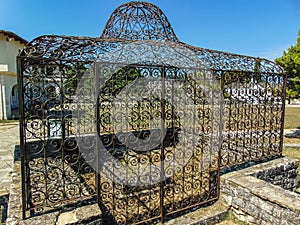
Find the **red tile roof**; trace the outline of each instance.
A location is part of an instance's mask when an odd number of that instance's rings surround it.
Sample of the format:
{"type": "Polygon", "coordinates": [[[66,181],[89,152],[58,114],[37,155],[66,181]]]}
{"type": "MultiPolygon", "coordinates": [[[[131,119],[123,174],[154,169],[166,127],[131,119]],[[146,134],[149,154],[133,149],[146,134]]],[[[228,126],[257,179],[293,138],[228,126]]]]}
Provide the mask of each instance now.
{"type": "Polygon", "coordinates": [[[28,41],[19,36],[12,32],[3,30],[0,30],[0,34],[1,33],[8,37],[8,38],[12,38],[16,41],[18,41],[22,44],[27,44],[28,42],[28,41]]]}

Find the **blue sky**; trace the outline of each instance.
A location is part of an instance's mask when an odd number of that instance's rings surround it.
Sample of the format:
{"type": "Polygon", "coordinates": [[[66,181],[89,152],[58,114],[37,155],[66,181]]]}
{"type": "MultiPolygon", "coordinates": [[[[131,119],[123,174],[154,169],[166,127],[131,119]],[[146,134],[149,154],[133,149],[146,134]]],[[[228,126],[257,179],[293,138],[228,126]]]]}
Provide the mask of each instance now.
{"type": "MultiPolygon", "coordinates": [[[[148,0],[152,3],[158,6],[164,11],[170,22],[178,38],[182,41],[192,45],[201,47],[271,59],[271,60],[282,55],[283,51],[296,42],[298,29],[300,29],[300,0],[148,0]]],[[[39,0],[0,0],[0,29],[11,31],[28,40],[46,34],[50,34],[84,36],[90,36],[95,37],[100,36],[107,20],[115,8],[121,4],[129,1],[119,0],[51,0],[47,1],[39,0]]]]}

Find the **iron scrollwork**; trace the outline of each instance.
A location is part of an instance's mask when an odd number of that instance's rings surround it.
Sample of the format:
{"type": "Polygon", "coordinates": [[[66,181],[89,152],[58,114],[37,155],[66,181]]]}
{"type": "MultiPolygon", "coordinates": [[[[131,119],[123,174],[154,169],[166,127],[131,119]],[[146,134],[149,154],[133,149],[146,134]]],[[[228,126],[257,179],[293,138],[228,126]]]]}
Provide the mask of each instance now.
{"type": "Polygon", "coordinates": [[[97,198],[102,211],[104,220],[121,224],[137,224],[155,219],[163,220],[166,216],[216,200],[219,195],[219,185],[220,169],[255,160],[282,155],[282,149],[285,75],[280,67],[268,60],[195,47],[181,42],[176,36],[167,18],[159,8],[149,3],[141,2],[132,2],[121,5],[113,12],[100,38],[77,37],[50,35],[38,37],[29,43],[18,56],[18,63],[21,112],[20,117],[21,131],[22,173],[24,179],[23,213],[38,214],[64,205],[97,198]],[[95,139],[98,135],[106,155],[106,162],[113,158],[118,159],[117,163],[108,165],[114,170],[120,170],[124,166],[130,166],[131,170],[124,170],[124,175],[131,178],[125,184],[98,171],[99,148],[95,139]],[[128,95],[133,84],[139,86],[138,79],[153,79],[139,96],[128,95]],[[77,137],[87,133],[82,140],[89,151],[81,151],[77,137]],[[151,134],[154,143],[142,144],[151,134]],[[179,97],[175,85],[179,85],[184,97],[179,97]],[[143,173],[141,168],[151,168],[151,174],[143,173]],[[78,96],[83,96],[85,100],[84,104],[78,102],[78,96]],[[190,133],[197,134],[197,139],[188,138],[190,133]],[[145,95],[148,91],[152,97],[136,99],[145,95]],[[131,184],[138,183],[148,184],[137,187],[131,184]],[[74,116],[74,110],[80,114],[79,119],[74,116]],[[192,118],[183,122],[182,117],[192,118]],[[128,124],[122,123],[126,117],[128,124]],[[182,106],[176,108],[175,102],[182,106]],[[183,134],[188,137],[182,141],[183,134]],[[162,178],[166,178],[158,182],[153,182],[162,178]]]}

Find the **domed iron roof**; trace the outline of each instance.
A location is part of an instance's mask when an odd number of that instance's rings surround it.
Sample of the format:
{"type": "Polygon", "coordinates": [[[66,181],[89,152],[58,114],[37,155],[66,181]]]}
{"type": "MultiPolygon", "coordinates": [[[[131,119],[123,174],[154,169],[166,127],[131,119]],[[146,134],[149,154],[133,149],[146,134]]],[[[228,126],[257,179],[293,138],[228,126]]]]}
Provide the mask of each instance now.
{"type": "MultiPolygon", "coordinates": [[[[128,46],[140,49],[142,45],[146,54],[149,49],[145,48],[147,45],[152,46],[156,45],[158,49],[165,45],[180,49],[186,48],[186,53],[193,51],[192,55],[196,55],[200,63],[205,62],[205,67],[213,70],[248,71],[253,72],[258,60],[260,63],[260,72],[283,73],[283,69],[270,60],[242,55],[202,48],[189,45],[182,42],[177,38],[165,14],[156,6],[147,2],[133,1],[122,5],[115,9],[108,21],[101,36],[102,37],[77,37],[69,36],[47,35],[38,37],[28,43],[19,55],[21,57],[40,58],[44,58],[56,60],[87,61],[92,62],[99,61],[108,52],[112,52],[117,53],[118,49],[123,57],[127,54],[132,55],[131,60],[136,54],[136,50],[131,50],[130,53],[122,52],[122,50],[130,51],[128,46]]],[[[189,54],[183,54],[186,59],[189,54]]],[[[171,60],[170,65],[175,61],[171,60]]],[[[145,55],[141,56],[145,58],[145,55]]]]}
{"type": "Polygon", "coordinates": [[[175,34],[167,18],[163,12],[156,6],[150,3],[146,2],[130,2],[122,5],[115,9],[108,21],[100,38],[121,38],[129,40],[167,40],[175,42],[178,42],[178,39],[175,34]]]}

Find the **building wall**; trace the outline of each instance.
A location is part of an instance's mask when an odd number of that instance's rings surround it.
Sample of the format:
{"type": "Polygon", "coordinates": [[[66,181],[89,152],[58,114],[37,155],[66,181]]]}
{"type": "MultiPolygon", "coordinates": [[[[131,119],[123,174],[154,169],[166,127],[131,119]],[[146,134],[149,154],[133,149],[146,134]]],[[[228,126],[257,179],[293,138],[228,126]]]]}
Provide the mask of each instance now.
{"type": "Polygon", "coordinates": [[[13,87],[17,84],[17,74],[16,57],[21,49],[23,49],[24,45],[17,41],[12,38],[8,38],[8,37],[1,33],[0,34],[0,119],[8,119],[12,118],[11,106],[12,92],[13,87]]]}
{"type": "Polygon", "coordinates": [[[16,75],[7,75],[3,74],[5,75],[0,75],[0,88],[1,86],[0,95],[0,102],[1,106],[0,113],[0,119],[8,119],[12,118],[11,103],[12,93],[12,89],[14,85],[17,85],[17,80],[16,75]]]}

